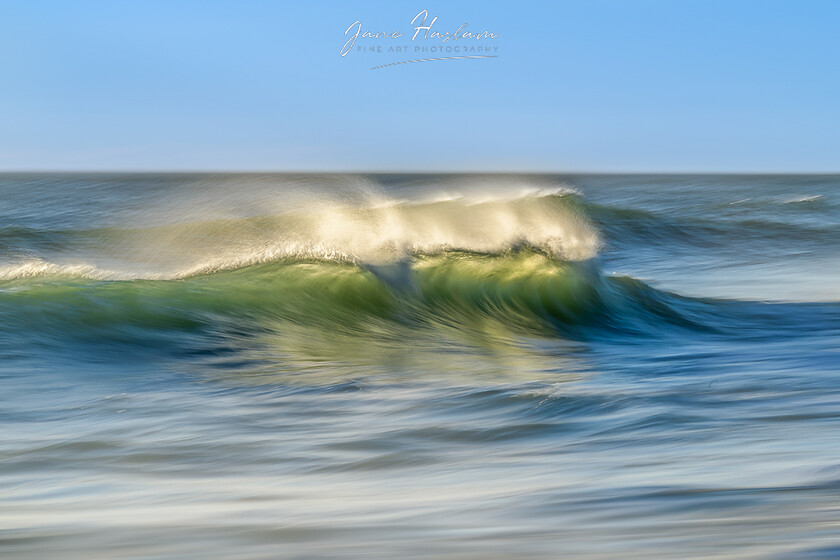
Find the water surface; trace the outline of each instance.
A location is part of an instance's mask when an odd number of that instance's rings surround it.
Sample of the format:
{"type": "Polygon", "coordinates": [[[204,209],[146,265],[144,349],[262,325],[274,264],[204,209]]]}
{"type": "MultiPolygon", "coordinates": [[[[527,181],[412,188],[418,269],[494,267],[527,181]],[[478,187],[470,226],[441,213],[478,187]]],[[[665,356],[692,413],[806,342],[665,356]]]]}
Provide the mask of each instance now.
{"type": "Polygon", "coordinates": [[[0,176],[0,547],[3,558],[678,558],[837,558],[840,550],[840,176],[668,176],[93,174],[4,174],[0,176]]]}

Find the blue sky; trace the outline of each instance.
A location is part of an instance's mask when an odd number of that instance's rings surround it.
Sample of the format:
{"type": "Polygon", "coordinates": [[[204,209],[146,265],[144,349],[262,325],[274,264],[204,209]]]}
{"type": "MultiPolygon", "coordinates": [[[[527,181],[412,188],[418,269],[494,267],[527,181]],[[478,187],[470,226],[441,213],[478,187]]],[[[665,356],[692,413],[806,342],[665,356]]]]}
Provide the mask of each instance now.
{"type": "Polygon", "coordinates": [[[799,172],[840,171],[840,1],[603,0],[535,2],[270,1],[146,0],[130,1],[0,1],[0,170],[546,171],[692,171],[799,172]],[[468,30],[499,32],[498,39],[472,43],[498,46],[498,58],[406,64],[373,70],[371,66],[422,56],[355,52],[339,56],[346,28],[359,19],[363,30],[405,33],[402,39],[359,39],[358,45],[440,45],[439,40],[410,41],[412,18],[422,9],[439,18],[432,29],[453,31],[466,21],[468,30]]]}

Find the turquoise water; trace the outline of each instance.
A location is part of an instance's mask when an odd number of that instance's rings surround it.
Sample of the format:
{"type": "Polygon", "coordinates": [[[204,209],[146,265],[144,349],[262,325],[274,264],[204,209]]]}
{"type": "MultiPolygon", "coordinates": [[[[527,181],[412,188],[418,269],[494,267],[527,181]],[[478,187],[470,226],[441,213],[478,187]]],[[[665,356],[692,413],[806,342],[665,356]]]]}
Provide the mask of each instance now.
{"type": "Polygon", "coordinates": [[[4,558],[828,558],[840,555],[840,176],[547,176],[503,175],[0,174],[0,555],[4,558]]]}

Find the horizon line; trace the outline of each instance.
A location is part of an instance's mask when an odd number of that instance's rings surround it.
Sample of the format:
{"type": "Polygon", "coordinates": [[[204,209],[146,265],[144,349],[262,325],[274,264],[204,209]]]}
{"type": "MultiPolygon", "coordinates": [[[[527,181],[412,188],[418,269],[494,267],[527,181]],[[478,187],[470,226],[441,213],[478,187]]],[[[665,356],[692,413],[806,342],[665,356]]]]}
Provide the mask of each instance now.
{"type": "Polygon", "coordinates": [[[574,170],[421,170],[314,170],[310,169],[298,170],[263,169],[0,169],[0,174],[35,174],[39,173],[50,174],[164,174],[293,174],[326,175],[505,175],[840,175],[840,170],[828,171],[785,171],[781,170],[745,171],[652,170],[620,171],[574,170]]]}

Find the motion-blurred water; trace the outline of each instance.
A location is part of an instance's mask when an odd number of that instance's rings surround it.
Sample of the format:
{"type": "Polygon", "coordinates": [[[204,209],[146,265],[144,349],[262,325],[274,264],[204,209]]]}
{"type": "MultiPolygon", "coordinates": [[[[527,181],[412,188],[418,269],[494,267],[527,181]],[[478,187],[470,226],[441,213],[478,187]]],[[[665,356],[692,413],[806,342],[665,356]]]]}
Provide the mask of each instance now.
{"type": "Polygon", "coordinates": [[[0,550],[2,558],[758,558],[840,558],[840,176],[637,176],[4,174],[0,176],[0,550]]]}

